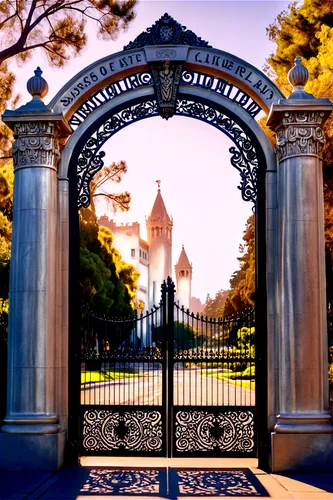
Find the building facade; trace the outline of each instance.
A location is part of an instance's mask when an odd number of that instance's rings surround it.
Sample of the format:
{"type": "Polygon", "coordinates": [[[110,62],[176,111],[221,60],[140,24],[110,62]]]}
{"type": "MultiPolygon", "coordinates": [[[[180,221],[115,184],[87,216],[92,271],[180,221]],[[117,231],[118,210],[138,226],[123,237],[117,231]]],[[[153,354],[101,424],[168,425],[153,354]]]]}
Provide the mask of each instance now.
{"type": "MultiPolygon", "coordinates": [[[[172,276],[172,242],[173,220],[168,214],[159,185],[157,193],[151,212],[146,219],[146,227],[147,233],[146,240],[142,239],[140,233],[140,224],[136,222],[118,225],[113,219],[109,219],[105,214],[98,219],[98,224],[107,227],[112,231],[114,238],[114,245],[119,251],[126,262],[134,265],[136,270],[140,272],[139,285],[137,292],[137,301],[143,301],[145,310],[150,310],[153,306],[158,304],[160,297],[161,285],[168,276],[172,276]]],[[[192,268],[183,245],[178,261],[175,266],[176,284],[176,296],[180,305],[190,309],[191,299],[192,268]]]]}

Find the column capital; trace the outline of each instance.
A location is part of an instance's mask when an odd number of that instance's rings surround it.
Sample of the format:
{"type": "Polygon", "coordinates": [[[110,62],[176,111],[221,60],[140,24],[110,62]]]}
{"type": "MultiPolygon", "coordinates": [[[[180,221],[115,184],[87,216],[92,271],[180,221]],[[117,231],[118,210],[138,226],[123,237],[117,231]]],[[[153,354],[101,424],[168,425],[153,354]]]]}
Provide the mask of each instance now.
{"type": "Polygon", "coordinates": [[[14,143],[12,148],[15,172],[19,169],[26,168],[39,167],[49,168],[57,170],[57,164],[60,157],[60,149],[59,144],[66,140],[71,133],[71,129],[62,115],[53,114],[52,111],[48,109],[42,112],[34,113],[15,111],[6,111],[3,116],[3,121],[14,131],[14,143]]]}
{"type": "Polygon", "coordinates": [[[306,155],[313,155],[321,157],[322,149],[325,142],[325,138],[323,126],[333,109],[333,105],[329,99],[318,99],[313,98],[304,100],[282,99],[276,104],[272,105],[267,121],[267,125],[275,131],[277,136],[277,154],[279,162],[291,157],[306,155]]]}

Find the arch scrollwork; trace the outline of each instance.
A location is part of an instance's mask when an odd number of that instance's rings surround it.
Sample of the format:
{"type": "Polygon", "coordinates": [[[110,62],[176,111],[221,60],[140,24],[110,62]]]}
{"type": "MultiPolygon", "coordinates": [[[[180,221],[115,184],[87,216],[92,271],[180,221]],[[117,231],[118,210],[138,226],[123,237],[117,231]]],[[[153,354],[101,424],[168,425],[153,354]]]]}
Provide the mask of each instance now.
{"type": "Polygon", "coordinates": [[[108,119],[89,137],[77,160],[77,172],[78,208],[84,207],[88,207],[90,203],[90,183],[95,174],[104,167],[104,159],[105,153],[99,150],[105,142],[117,132],[131,123],[153,116],[158,116],[158,110],[156,100],[149,100],[128,107],[114,114],[108,119]]]}
{"type": "MultiPolygon", "coordinates": [[[[243,200],[255,203],[257,192],[258,161],[254,145],[250,138],[236,122],[221,111],[201,102],[184,98],[178,98],[176,105],[176,115],[191,117],[206,122],[223,132],[235,145],[228,150],[231,154],[231,163],[240,173],[241,181],[238,188],[241,192],[243,200]]],[[[90,203],[90,183],[95,174],[104,166],[104,159],[105,153],[99,150],[107,140],[120,130],[132,123],[147,118],[160,115],[156,100],[147,100],[137,104],[131,105],[109,117],[88,139],[79,155],[77,162],[77,172],[78,208],[87,207],[90,203]]]]}

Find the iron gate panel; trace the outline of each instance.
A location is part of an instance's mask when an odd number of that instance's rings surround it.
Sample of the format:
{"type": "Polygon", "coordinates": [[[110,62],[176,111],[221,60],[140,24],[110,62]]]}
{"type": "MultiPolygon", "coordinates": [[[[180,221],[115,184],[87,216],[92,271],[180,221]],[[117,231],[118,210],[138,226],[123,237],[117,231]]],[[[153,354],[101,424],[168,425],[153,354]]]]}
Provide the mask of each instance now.
{"type": "Polygon", "coordinates": [[[123,455],[142,456],[147,455],[166,456],[166,450],[166,384],[165,347],[162,340],[163,316],[163,307],[162,303],[144,315],[133,314],[133,319],[108,319],[104,317],[98,317],[87,311],[83,311],[84,321],[83,320],[81,363],[81,408],[80,415],[81,455],[123,455]]]}
{"type": "Polygon", "coordinates": [[[256,420],[255,381],[254,311],[250,310],[240,317],[235,317],[228,320],[204,318],[200,314],[195,315],[174,302],[173,307],[173,344],[169,349],[169,355],[173,365],[168,367],[173,377],[172,414],[172,456],[215,456],[219,455],[230,456],[256,456],[256,420]],[[230,375],[236,377],[237,372],[244,374],[236,380],[230,380],[230,375]],[[247,377],[246,382],[242,377],[247,377]]]}
{"type": "Polygon", "coordinates": [[[160,305],[143,315],[124,320],[108,319],[83,311],[84,327],[82,331],[81,370],[81,401],[80,422],[82,455],[183,456],[256,456],[257,449],[255,380],[255,322],[254,311],[250,310],[240,317],[227,320],[206,318],[191,313],[175,302],[174,284],[170,280],[162,285],[162,299],[160,305]]]}

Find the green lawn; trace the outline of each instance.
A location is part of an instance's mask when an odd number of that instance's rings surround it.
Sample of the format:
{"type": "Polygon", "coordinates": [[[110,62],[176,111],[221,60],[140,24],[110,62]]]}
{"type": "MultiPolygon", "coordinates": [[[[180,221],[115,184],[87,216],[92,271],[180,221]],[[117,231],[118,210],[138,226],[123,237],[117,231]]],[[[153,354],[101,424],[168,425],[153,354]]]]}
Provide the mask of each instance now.
{"type": "Polygon", "coordinates": [[[250,379],[241,379],[241,372],[238,372],[239,378],[236,379],[232,378],[230,378],[235,376],[237,372],[234,372],[230,370],[224,370],[222,371],[213,371],[211,372],[207,371],[203,371],[202,374],[208,376],[210,376],[216,378],[220,380],[224,380],[230,384],[243,387],[244,388],[253,389],[254,391],[255,387],[255,381],[250,379]]]}
{"type": "Polygon", "coordinates": [[[91,383],[100,382],[111,380],[118,380],[124,378],[132,378],[142,376],[141,374],[129,372],[113,371],[106,371],[108,372],[100,371],[86,371],[81,373],[81,384],[87,383],[91,383]]]}

